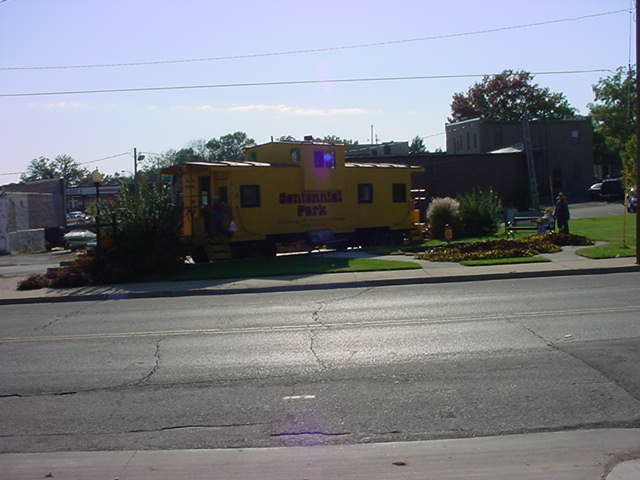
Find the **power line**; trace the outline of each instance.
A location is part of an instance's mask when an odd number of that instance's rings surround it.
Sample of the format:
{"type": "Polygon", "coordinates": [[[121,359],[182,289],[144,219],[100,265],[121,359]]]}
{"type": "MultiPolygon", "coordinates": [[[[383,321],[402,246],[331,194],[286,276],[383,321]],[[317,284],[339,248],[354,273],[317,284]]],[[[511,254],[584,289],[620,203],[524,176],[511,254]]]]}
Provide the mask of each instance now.
{"type": "MultiPolygon", "coordinates": [[[[273,86],[322,84],[335,83],[350,83],[411,80],[447,79],[462,78],[473,78],[496,74],[480,74],[434,75],[391,77],[375,77],[336,79],[306,80],[279,81],[261,82],[215,84],[173,86],[146,87],[82,90],[16,93],[1,93],[0,97],[22,97],[83,94],[102,93],[110,93],[179,90],[218,88],[273,86]]],[[[552,75],[613,72],[609,69],[593,69],[589,70],[577,70],[534,72],[528,72],[534,75],[552,75]]]]}
{"type": "Polygon", "coordinates": [[[356,44],[310,49],[305,49],[227,56],[180,59],[113,63],[46,66],[14,66],[0,67],[0,71],[39,70],[72,69],[105,68],[141,66],[188,63],[248,59],[254,58],[317,53],[345,50],[366,48],[387,46],[410,43],[453,38],[529,28],[546,25],[578,21],[612,15],[629,11],[628,8],[574,17],[569,17],[525,24],[507,26],[471,31],[403,39],[378,42],[356,44]]]}
{"type": "Polygon", "coordinates": [[[84,162],[80,162],[79,165],[83,165],[95,163],[115,158],[126,155],[130,155],[130,152],[121,152],[123,153],[116,154],[98,159],[84,162]]]}
{"type": "MultiPolygon", "coordinates": [[[[78,165],[85,165],[100,162],[111,159],[130,154],[130,152],[124,152],[117,154],[108,156],[93,160],[83,162],[79,162],[78,165]]],[[[14,172],[0,173],[0,177],[1,176],[20,175],[24,173],[26,173],[26,171],[22,171],[18,172],[14,172]]]]}

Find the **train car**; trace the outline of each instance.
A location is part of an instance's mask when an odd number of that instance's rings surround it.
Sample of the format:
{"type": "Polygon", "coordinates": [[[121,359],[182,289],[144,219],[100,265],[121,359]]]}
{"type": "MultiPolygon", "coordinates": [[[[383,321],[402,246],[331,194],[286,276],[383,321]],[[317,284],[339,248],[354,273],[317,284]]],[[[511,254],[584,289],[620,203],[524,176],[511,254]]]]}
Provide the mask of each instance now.
{"type": "Polygon", "coordinates": [[[411,228],[416,217],[410,195],[411,173],[422,169],[405,165],[354,163],[345,161],[345,145],[308,141],[271,142],[245,149],[243,162],[189,162],[165,168],[161,173],[174,176],[174,187],[177,200],[183,211],[182,232],[192,247],[192,256],[197,262],[210,259],[247,256],[253,253],[272,254],[278,251],[306,250],[322,245],[347,247],[402,240],[411,228]]]}

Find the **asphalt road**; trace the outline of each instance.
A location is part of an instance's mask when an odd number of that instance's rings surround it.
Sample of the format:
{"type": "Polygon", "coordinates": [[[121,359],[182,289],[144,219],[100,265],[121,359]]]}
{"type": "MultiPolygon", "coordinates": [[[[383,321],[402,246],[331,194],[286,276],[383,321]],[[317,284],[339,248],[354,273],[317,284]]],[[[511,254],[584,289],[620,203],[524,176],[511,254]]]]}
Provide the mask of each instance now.
{"type": "Polygon", "coordinates": [[[270,294],[0,306],[0,452],[238,447],[331,444],[447,438],[587,428],[640,426],[640,274],[633,273],[572,277],[270,294]]]}
{"type": "Polygon", "coordinates": [[[61,261],[70,260],[72,256],[69,250],[54,251],[31,254],[0,255],[0,275],[13,276],[22,276],[37,273],[45,273],[47,268],[58,267],[61,261]]]}

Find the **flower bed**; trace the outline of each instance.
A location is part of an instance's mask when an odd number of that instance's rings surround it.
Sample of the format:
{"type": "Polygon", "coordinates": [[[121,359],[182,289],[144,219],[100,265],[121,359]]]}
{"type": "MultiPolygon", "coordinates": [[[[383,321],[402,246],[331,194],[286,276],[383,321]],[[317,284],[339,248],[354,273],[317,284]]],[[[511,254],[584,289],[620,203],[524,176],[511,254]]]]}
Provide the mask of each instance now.
{"type": "Polygon", "coordinates": [[[443,245],[431,248],[424,252],[417,254],[415,258],[433,261],[440,261],[459,262],[464,260],[491,259],[514,257],[530,257],[542,253],[558,253],[563,245],[588,245],[593,244],[589,239],[575,235],[561,234],[551,234],[549,235],[533,235],[517,239],[494,240],[478,242],[443,245]]]}

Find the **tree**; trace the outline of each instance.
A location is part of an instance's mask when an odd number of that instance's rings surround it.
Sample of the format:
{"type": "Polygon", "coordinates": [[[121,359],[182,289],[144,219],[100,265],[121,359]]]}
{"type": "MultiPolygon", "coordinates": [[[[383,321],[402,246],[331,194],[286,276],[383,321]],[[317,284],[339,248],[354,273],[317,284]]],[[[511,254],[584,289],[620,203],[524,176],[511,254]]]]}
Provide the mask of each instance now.
{"type": "Polygon", "coordinates": [[[282,142],[290,142],[297,141],[295,137],[288,135],[284,136],[281,136],[277,138],[277,141],[282,142]]]}
{"type": "Polygon", "coordinates": [[[23,182],[60,178],[64,181],[65,185],[71,185],[79,183],[91,173],[85,168],[81,167],[81,165],[69,155],[65,154],[57,155],[52,161],[46,157],[39,157],[31,161],[25,172],[21,175],[20,180],[23,182]]]}
{"type": "Polygon", "coordinates": [[[244,148],[256,145],[255,141],[244,132],[237,131],[235,133],[222,136],[218,139],[213,138],[206,143],[206,147],[209,153],[208,160],[211,161],[242,161],[243,157],[242,153],[244,148]]]}
{"type": "Polygon", "coordinates": [[[499,74],[483,77],[482,81],[476,83],[468,89],[467,93],[454,93],[451,107],[452,115],[448,122],[457,122],[480,117],[493,120],[506,121],[520,121],[525,111],[530,119],[556,119],[569,118],[575,116],[577,110],[570,106],[564,94],[551,92],[548,88],[543,88],[533,82],[533,74],[523,71],[506,70],[499,74]]]}
{"type": "Polygon", "coordinates": [[[426,148],[423,141],[422,137],[418,136],[417,136],[412,139],[412,140],[409,146],[409,154],[413,155],[414,154],[426,153],[426,148]]]}
{"type": "Polygon", "coordinates": [[[329,143],[334,143],[348,145],[355,145],[359,144],[357,140],[346,139],[335,135],[326,135],[322,138],[317,138],[314,140],[329,143]]]}
{"type": "Polygon", "coordinates": [[[179,149],[177,150],[170,149],[158,155],[147,155],[140,165],[140,171],[143,175],[156,174],[162,169],[174,165],[189,162],[203,162],[208,161],[204,155],[194,150],[193,147],[179,149]]]}
{"type": "Polygon", "coordinates": [[[594,130],[594,148],[595,164],[613,164],[618,167],[621,165],[621,158],[635,132],[635,123],[636,119],[635,112],[636,90],[635,81],[636,69],[634,65],[630,70],[624,67],[619,67],[613,75],[602,78],[593,86],[595,102],[588,105],[593,120],[594,130]]]}

